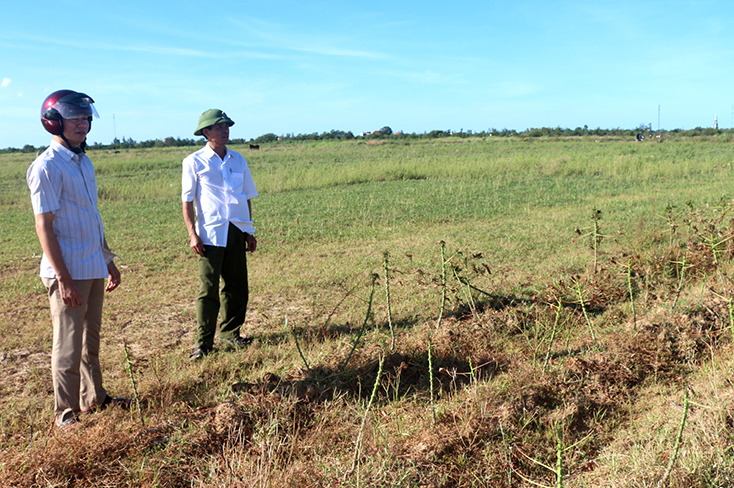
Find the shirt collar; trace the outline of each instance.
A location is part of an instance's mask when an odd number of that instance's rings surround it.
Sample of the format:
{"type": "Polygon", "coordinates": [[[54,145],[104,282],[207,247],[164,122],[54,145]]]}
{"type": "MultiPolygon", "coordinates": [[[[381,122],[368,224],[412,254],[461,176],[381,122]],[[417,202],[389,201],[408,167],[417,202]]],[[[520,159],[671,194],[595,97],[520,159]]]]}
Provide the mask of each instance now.
{"type": "MultiPolygon", "coordinates": [[[[218,156],[211,146],[207,143],[205,147],[205,152],[206,150],[207,157],[211,157],[215,155],[218,156]]],[[[228,146],[226,152],[224,159],[223,157],[223,161],[226,160],[230,153],[230,150],[228,146]]]]}
{"type": "Polygon", "coordinates": [[[51,149],[62,156],[68,161],[72,161],[79,162],[80,160],[77,154],[72,151],[62,144],[56,141],[57,140],[52,140],[50,146],[51,149]]]}

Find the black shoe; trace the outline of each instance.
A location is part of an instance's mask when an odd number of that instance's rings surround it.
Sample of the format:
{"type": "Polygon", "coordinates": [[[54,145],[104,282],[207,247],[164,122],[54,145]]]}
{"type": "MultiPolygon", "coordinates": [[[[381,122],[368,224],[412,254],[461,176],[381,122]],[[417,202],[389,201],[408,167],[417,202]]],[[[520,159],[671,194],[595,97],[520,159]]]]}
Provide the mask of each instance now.
{"type": "Polygon", "coordinates": [[[203,345],[195,347],[190,354],[189,359],[193,361],[202,359],[206,356],[211,353],[211,349],[203,345]]]}
{"type": "Polygon", "coordinates": [[[119,398],[114,398],[108,395],[105,398],[105,399],[100,407],[100,410],[104,410],[109,407],[112,408],[118,407],[124,410],[128,410],[131,405],[131,399],[119,398]]]}
{"type": "Polygon", "coordinates": [[[219,339],[225,346],[229,350],[236,350],[243,349],[252,344],[253,340],[251,337],[245,338],[239,336],[233,339],[219,339]]]}

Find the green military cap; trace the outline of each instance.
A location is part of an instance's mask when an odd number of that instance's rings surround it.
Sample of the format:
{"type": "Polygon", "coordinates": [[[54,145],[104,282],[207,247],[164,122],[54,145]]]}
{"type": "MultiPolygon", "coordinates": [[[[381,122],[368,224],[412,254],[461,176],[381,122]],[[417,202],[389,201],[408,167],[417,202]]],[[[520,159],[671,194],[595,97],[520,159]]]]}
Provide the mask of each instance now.
{"type": "Polygon", "coordinates": [[[216,124],[224,122],[231,127],[235,123],[224,112],[218,109],[210,109],[201,114],[196,131],[195,130],[194,135],[199,136],[203,135],[202,130],[210,127],[216,124]]]}

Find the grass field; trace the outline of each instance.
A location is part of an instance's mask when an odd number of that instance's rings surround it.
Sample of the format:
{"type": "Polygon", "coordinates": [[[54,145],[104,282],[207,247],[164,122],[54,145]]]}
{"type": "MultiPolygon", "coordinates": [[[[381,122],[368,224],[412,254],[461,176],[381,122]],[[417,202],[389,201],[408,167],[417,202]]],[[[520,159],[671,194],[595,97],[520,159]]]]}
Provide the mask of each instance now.
{"type": "Polygon", "coordinates": [[[51,329],[47,300],[37,275],[40,254],[24,174],[33,157],[22,154],[0,154],[0,293],[6,304],[0,311],[0,479],[4,486],[582,486],[729,486],[734,482],[732,364],[732,213],[734,145],[728,140],[671,138],[640,143],[610,138],[536,139],[488,138],[263,145],[259,151],[234,146],[246,156],[260,194],[253,202],[259,250],[248,258],[251,294],[246,331],[257,339],[246,351],[216,353],[198,364],[187,361],[195,327],[196,259],[189,249],[180,204],[180,163],[191,147],[90,152],[97,171],[101,209],[110,248],[122,257],[123,284],[105,300],[102,353],[106,389],[117,396],[139,396],[135,409],[87,415],[80,430],[65,435],[53,429],[50,366],[51,329]]]}

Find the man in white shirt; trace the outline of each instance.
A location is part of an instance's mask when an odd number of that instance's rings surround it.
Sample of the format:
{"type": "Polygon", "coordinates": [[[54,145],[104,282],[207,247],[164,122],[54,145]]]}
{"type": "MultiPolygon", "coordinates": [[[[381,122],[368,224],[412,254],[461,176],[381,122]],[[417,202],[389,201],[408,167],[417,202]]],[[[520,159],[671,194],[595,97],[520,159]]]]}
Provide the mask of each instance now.
{"type": "Polygon", "coordinates": [[[226,347],[237,349],[247,346],[253,339],[240,337],[240,329],[244,323],[249,295],[246,252],[255,252],[257,245],[253,227],[251,199],[258,195],[245,158],[225,146],[229,143],[229,129],[234,123],[222,110],[212,109],[201,114],[195,135],[207,138],[206,146],[183,159],[182,189],[183,215],[190,239],[190,249],[199,256],[198,268],[201,284],[196,304],[197,326],[196,345],[190,355],[191,360],[201,359],[212,351],[221,304],[222,315],[219,327],[219,337],[226,347]],[[220,277],[223,285],[220,292],[219,285],[220,277]]]}
{"type": "Polygon", "coordinates": [[[55,400],[55,422],[60,428],[76,424],[78,413],[112,405],[129,406],[129,400],[111,398],[103,387],[99,358],[100,334],[104,291],[113,291],[120,283],[120,274],[114,263],[114,255],[108,250],[101,217],[97,209],[97,188],[94,169],[84,150],[93,115],[97,116],[92,99],[85,94],[62,89],[48,96],[42,106],[41,120],[46,130],[54,136],[49,148],[34,161],[28,170],[27,177],[35,218],[35,226],[43,251],[40,276],[48,292],[53,325],[52,372],[55,400]]]}

